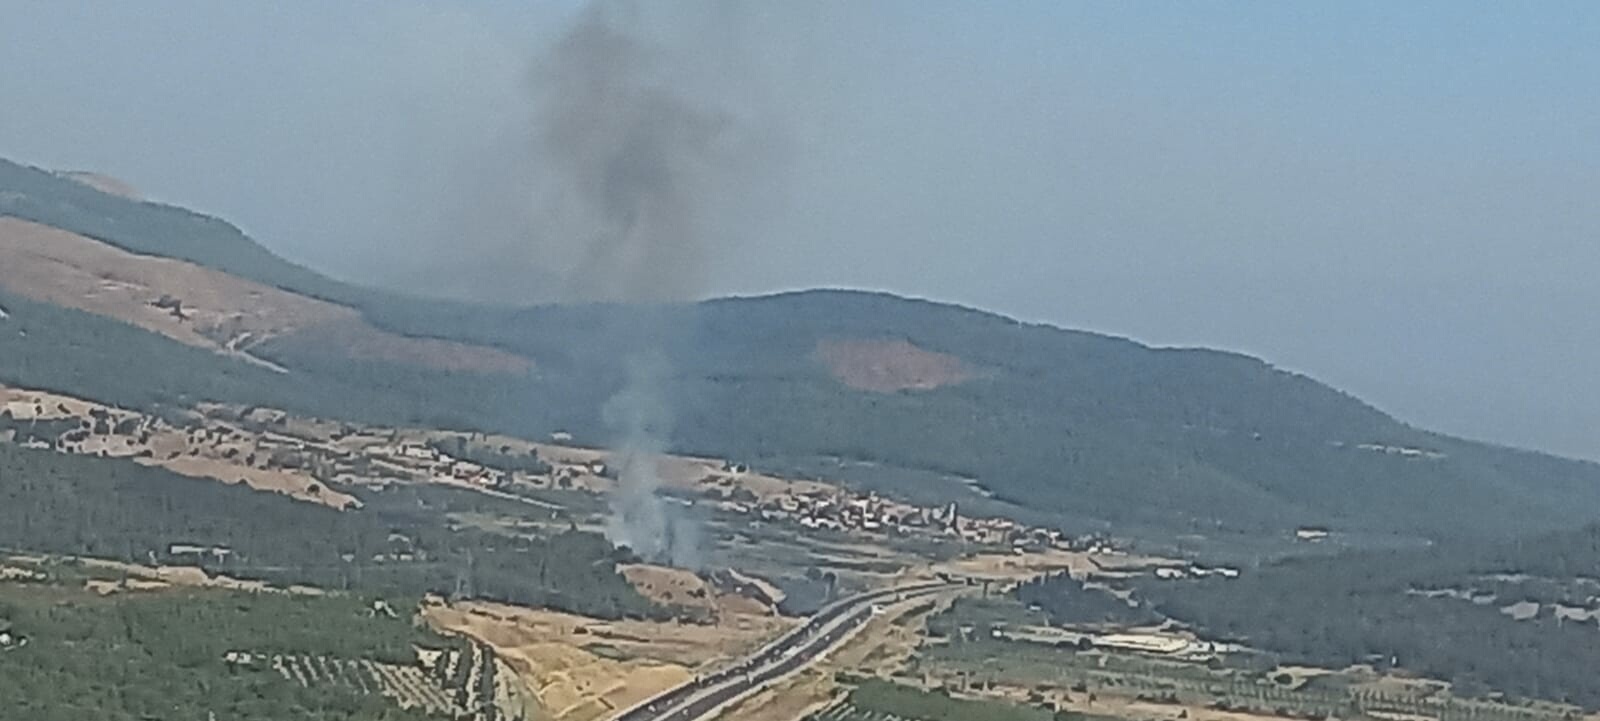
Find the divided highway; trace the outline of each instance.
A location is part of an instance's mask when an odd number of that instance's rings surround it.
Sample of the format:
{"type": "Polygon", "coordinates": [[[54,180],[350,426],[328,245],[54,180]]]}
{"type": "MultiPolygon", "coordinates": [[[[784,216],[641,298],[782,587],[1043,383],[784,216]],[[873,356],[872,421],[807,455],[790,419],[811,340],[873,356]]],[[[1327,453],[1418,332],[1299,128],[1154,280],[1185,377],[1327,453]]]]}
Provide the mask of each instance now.
{"type": "Polygon", "coordinates": [[[710,675],[698,678],[653,697],[617,717],[615,721],[697,721],[722,705],[812,662],[871,618],[874,603],[885,600],[897,600],[956,587],[955,583],[929,582],[865,593],[826,606],[800,626],[739,663],[710,675]]]}

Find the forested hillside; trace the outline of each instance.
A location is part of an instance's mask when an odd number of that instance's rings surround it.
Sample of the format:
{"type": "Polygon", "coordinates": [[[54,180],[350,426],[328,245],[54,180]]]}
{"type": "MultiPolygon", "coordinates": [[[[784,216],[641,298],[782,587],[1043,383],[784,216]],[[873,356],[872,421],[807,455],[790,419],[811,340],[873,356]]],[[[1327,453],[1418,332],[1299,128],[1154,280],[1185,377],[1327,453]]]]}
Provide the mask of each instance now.
{"type": "Polygon", "coordinates": [[[246,278],[328,300],[347,303],[369,294],[364,291],[342,284],[277,257],[223,220],[175,207],[109,194],[67,177],[0,159],[0,215],[15,217],[78,233],[136,253],[187,260],[246,278]]]}
{"type": "Polygon", "coordinates": [[[650,604],[615,569],[621,558],[600,535],[571,531],[540,538],[498,536],[450,525],[446,514],[492,510],[521,515],[527,507],[464,491],[413,485],[364,495],[364,509],[345,512],[209,480],[192,479],[127,461],[76,456],[0,444],[0,551],[94,557],[132,562],[194,565],[233,577],[411,598],[434,593],[551,607],[605,618],[668,616],[674,611],[650,604]],[[173,546],[227,549],[223,556],[173,551],[173,546]]]}
{"type": "Polygon", "coordinates": [[[1422,551],[1355,554],[1333,558],[1306,558],[1282,561],[1236,579],[1146,582],[1140,589],[1158,611],[1194,625],[1210,637],[1239,640],[1282,656],[1285,661],[1337,668],[1356,663],[1392,664],[1429,677],[1454,680],[1463,694],[1500,691],[1523,697],[1560,699],[1600,709],[1600,687],[1594,686],[1594,668],[1600,668],[1600,525],[1578,531],[1553,534],[1502,545],[1458,544],[1422,551]]]}
{"type": "MultiPolygon", "coordinates": [[[[0,381],[141,407],[221,400],[271,405],[328,417],[497,431],[536,438],[562,429],[593,445],[616,440],[600,410],[624,382],[626,361],[646,351],[664,359],[658,383],[671,411],[673,449],[731,457],[774,469],[815,473],[870,461],[874,478],[935,477],[957,489],[968,479],[995,497],[961,496],[992,509],[1051,514],[1067,525],[1107,522],[1209,537],[1282,536],[1295,525],[1321,525],[1364,536],[1475,536],[1569,527],[1600,519],[1600,466],[1462,441],[1412,428],[1341,392],[1243,355],[1200,349],[1157,349],[1114,337],[1021,323],[977,310],[875,294],[823,291],[650,308],[587,305],[505,308],[433,301],[351,287],[275,257],[225,222],[183,210],[111,196],[53,174],[0,162],[0,213],[47,223],[136,252],[177,257],[357,309],[373,325],[389,332],[490,346],[531,360],[531,373],[488,377],[389,362],[357,361],[331,351],[338,338],[291,334],[254,347],[251,352],[289,370],[281,374],[164,340],[114,321],[5,294],[5,270],[0,267],[0,303],[12,316],[0,322],[0,381]],[[866,352],[857,369],[888,369],[890,391],[842,377],[823,349],[866,352]],[[896,363],[902,376],[944,367],[939,380],[916,377],[895,386],[896,363]]],[[[917,481],[899,488],[927,492],[917,481]]]]}

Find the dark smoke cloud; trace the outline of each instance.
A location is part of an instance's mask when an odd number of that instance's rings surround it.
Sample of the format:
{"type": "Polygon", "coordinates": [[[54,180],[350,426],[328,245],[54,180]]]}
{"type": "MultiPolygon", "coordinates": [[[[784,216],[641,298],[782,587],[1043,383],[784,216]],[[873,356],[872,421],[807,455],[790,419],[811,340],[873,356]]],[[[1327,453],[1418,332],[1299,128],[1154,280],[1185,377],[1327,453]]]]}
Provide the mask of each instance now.
{"type": "Polygon", "coordinates": [[[706,289],[708,256],[738,232],[729,219],[743,215],[732,210],[750,198],[749,190],[770,174],[778,156],[776,123],[756,112],[735,53],[709,50],[736,46],[727,31],[737,27],[732,6],[697,6],[684,17],[653,18],[634,2],[607,1],[590,4],[536,64],[531,73],[534,103],[529,136],[512,144],[527,160],[504,185],[526,198],[531,214],[512,213],[512,222],[526,222],[523,243],[530,251],[512,260],[536,265],[539,272],[559,279],[554,299],[647,302],[691,300],[706,289]]]}
{"type": "Polygon", "coordinates": [[[652,72],[652,53],[614,23],[617,13],[610,4],[591,7],[571,33],[562,39],[539,76],[548,82],[540,140],[548,152],[549,170],[557,181],[558,229],[569,232],[582,248],[572,290],[579,295],[625,301],[684,299],[701,286],[705,239],[697,223],[716,168],[719,136],[732,121],[717,110],[684,97],[652,72]]]}

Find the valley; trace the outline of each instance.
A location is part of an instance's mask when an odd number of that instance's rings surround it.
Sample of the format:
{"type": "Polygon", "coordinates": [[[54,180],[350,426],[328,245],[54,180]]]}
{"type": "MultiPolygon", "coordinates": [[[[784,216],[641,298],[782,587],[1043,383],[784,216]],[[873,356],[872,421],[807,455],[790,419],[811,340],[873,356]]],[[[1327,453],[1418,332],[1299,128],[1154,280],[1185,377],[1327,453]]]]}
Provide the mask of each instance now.
{"type": "Polygon", "coordinates": [[[133,198],[120,187],[0,161],[0,698],[25,719],[268,718],[501,721],[823,721],[1359,719],[1363,721],[1597,721],[1600,699],[1589,670],[1600,666],[1600,466],[1438,435],[1406,424],[1328,386],[1238,353],[1159,347],[884,294],[820,291],[644,307],[604,304],[516,308],[420,298],[344,284],[278,258],[222,220],[133,198]],[[671,409],[659,438],[624,440],[608,410],[634,389],[640,357],[661,362],[646,397],[671,409]],[[643,482],[647,537],[639,550],[621,540],[641,527],[623,511],[643,482]]]}
{"type": "MultiPolygon", "coordinates": [[[[1136,540],[1100,535],[1073,537],[1006,519],[964,515],[959,506],[924,507],[821,479],[786,479],[722,459],[665,455],[656,462],[662,493],[702,527],[704,567],[695,572],[619,557],[613,577],[632,597],[615,616],[581,597],[558,598],[486,575],[428,578],[502,539],[530,542],[576,532],[598,538],[607,531],[607,496],[616,490],[609,451],[500,435],[372,426],[305,417],[270,408],[204,404],[185,414],[147,415],[52,392],[6,387],[0,443],[19,459],[78,457],[89,468],[148,467],[236,497],[278,496],[277,514],[313,514],[336,526],[379,523],[382,548],[340,540],[324,551],[272,552],[237,528],[182,531],[158,514],[149,520],[167,535],[93,526],[94,543],[39,542],[38,531],[12,525],[0,594],[77,593],[129,603],[195,594],[360,598],[394,619],[412,617],[483,669],[461,677],[420,649],[407,660],[261,647],[235,649],[294,687],[380,699],[433,717],[602,721],[709,671],[729,667],[788,631],[828,599],[941,578],[956,582],[947,592],[873,607],[863,626],[813,665],[764,683],[704,718],[835,719],[875,709],[874,694],[927,693],[928,721],[947,713],[1078,715],[1124,718],[1250,719],[1347,716],[1544,721],[1571,720],[1581,707],[1458,690],[1459,683],[1408,681],[1407,664],[1294,666],[1294,648],[1252,644],[1187,607],[1216,594],[1255,587],[1281,572],[1129,552],[1136,540]]],[[[1561,558],[1555,547],[1489,568],[1526,568],[1525,575],[1490,574],[1471,584],[1510,600],[1537,583],[1573,642],[1599,634],[1584,577],[1560,585],[1561,566],[1542,570],[1531,558],[1561,558]]],[[[1421,578],[1399,598],[1472,604],[1483,590],[1434,591],[1421,578]]],[[[543,577],[544,562],[505,558],[502,569],[543,577]]],[[[1544,622],[1508,612],[1496,614],[1508,630],[1544,622]]],[[[1302,581],[1285,592],[1317,594],[1302,581]]],[[[0,473],[6,485],[25,464],[0,473]]]]}
{"type": "Polygon", "coordinates": [[[668,450],[679,455],[724,458],[785,478],[826,477],[932,506],[950,502],[1080,537],[1117,528],[1170,552],[1200,546],[1251,558],[1301,527],[1329,528],[1354,545],[1402,547],[1467,537],[1498,538],[1583,525],[1600,505],[1600,465],[1468,441],[1410,426],[1341,391],[1246,355],[1206,349],[1152,347],[1112,336],[1028,323],[953,305],[854,291],[808,291],[641,308],[620,304],[505,306],[423,298],[343,283],[279,258],[224,221],[177,207],[108,194],[56,173],[0,160],[0,338],[0,384],[51,390],[141,412],[186,411],[204,402],[276,408],[299,415],[378,426],[452,429],[532,440],[560,433],[587,447],[604,447],[616,439],[601,411],[621,387],[641,338],[658,338],[660,359],[669,369],[658,391],[675,416],[668,450]],[[1449,514],[1434,500],[1452,498],[1449,514]]]}

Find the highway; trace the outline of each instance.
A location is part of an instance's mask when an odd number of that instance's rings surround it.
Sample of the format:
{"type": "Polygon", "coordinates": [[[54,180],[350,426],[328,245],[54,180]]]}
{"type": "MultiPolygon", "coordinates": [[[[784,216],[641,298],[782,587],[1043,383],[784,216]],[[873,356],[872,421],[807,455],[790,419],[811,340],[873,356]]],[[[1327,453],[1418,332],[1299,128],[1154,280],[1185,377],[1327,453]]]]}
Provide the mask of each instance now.
{"type": "Polygon", "coordinates": [[[800,626],[739,663],[710,675],[701,677],[657,695],[616,717],[616,721],[697,721],[722,705],[812,662],[870,619],[874,603],[884,600],[898,600],[956,587],[946,582],[930,582],[860,594],[825,607],[800,626]]]}

